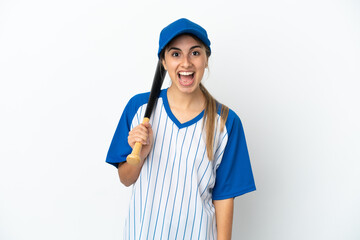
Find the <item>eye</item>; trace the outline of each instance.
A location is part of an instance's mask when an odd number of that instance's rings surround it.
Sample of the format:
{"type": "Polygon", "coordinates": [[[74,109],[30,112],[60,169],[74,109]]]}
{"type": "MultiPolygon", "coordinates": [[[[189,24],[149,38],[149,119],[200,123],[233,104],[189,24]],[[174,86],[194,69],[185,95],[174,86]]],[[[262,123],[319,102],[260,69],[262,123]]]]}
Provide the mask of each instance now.
{"type": "Polygon", "coordinates": [[[171,55],[171,56],[176,57],[180,56],[179,55],[179,53],[177,52],[173,52],[171,55]]]}
{"type": "Polygon", "coordinates": [[[197,56],[200,55],[200,52],[196,51],[193,51],[192,54],[193,56],[197,56]]]}

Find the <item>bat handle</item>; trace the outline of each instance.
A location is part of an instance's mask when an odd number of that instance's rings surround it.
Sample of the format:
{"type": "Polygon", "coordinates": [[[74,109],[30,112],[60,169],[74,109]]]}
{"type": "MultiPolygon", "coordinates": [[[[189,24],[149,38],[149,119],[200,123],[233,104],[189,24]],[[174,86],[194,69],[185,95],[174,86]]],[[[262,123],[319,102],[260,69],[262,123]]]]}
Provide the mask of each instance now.
{"type": "MultiPolygon", "coordinates": [[[[140,153],[142,148],[142,144],[140,142],[136,142],[131,153],[131,154],[128,155],[126,159],[128,163],[132,165],[136,165],[140,163],[141,159],[140,158],[140,153]]],[[[148,123],[150,119],[146,117],[145,116],[142,123],[148,123]]]]}

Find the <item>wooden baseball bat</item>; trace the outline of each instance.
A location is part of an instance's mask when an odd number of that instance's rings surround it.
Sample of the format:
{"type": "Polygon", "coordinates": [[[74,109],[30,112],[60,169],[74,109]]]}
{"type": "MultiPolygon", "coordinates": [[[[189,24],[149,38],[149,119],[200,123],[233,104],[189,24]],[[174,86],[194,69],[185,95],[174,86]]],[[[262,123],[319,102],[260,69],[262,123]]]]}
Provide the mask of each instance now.
{"type": "MultiPolygon", "coordinates": [[[[162,65],[161,60],[159,60],[156,69],[154,77],[150,94],[143,121],[143,123],[145,123],[149,122],[151,114],[158,98],[160,93],[162,84],[164,80],[166,73],[166,71],[162,65]]],[[[136,142],[133,148],[132,153],[127,156],[127,162],[132,165],[136,165],[140,163],[141,159],[140,158],[140,153],[142,148],[142,144],[140,142],[136,142]]]]}

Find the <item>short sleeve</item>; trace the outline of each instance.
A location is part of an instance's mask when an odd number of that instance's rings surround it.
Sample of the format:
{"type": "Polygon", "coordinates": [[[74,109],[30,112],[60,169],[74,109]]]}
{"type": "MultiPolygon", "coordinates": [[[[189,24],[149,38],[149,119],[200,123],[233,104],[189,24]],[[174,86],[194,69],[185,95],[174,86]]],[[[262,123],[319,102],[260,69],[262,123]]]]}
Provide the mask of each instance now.
{"type": "Polygon", "coordinates": [[[228,138],[221,162],[216,171],[216,180],[213,192],[213,200],[219,200],[231,198],[256,190],[254,179],[247,147],[243,128],[239,117],[232,111],[230,111],[226,125],[226,129],[228,132],[228,138]]]}
{"type": "Polygon", "coordinates": [[[134,117],[138,109],[136,102],[138,97],[135,96],[128,102],[123,112],[115,132],[106,157],[106,162],[118,168],[119,163],[126,161],[127,155],[131,153],[132,149],[128,143],[128,134],[131,129],[131,125],[134,117]]]}

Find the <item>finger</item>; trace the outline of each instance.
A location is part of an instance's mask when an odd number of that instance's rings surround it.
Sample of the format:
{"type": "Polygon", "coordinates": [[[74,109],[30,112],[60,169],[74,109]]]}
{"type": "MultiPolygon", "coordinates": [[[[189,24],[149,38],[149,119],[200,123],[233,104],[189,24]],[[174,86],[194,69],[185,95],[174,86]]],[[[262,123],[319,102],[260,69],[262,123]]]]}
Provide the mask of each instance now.
{"type": "Polygon", "coordinates": [[[149,126],[148,130],[147,128],[148,132],[148,136],[151,137],[153,136],[153,131],[151,126],[149,126]]]}
{"type": "Polygon", "coordinates": [[[151,127],[151,125],[149,125],[148,128],[148,132],[147,145],[152,145],[153,139],[153,131],[151,127]]]}
{"type": "Polygon", "coordinates": [[[139,125],[129,132],[129,135],[148,135],[148,130],[145,126],[141,126],[139,125]]]}
{"type": "Polygon", "coordinates": [[[140,139],[144,141],[146,141],[147,140],[149,135],[147,131],[146,132],[140,131],[134,131],[136,132],[131,132],[133,133],[129,134],[130,139],[135,140],[139,141],[138,140],[140,139]]]}
{"type": "Polygon", "coordinates": [[[132,129],[135,130],[147,130],[147,126],[144,124],[140,124],[138,125],[134,128],[132,129]]]}
{"type": "Polygon", "coordinates": [[[131,147],[133,147],[133,145],[137,142],[141,143],[142,145],[146,145],[148,144],[147,139],[149,138],[144,138],[140,136],[141,137],[137,136],[129,136],[128,138],[128,142],[131,147]]]}
{"type": "Polygon", "coordinates": [[[140,124],[144,126],[147,128],[151,128],[151,124],[148,122],[140,124]]]}

